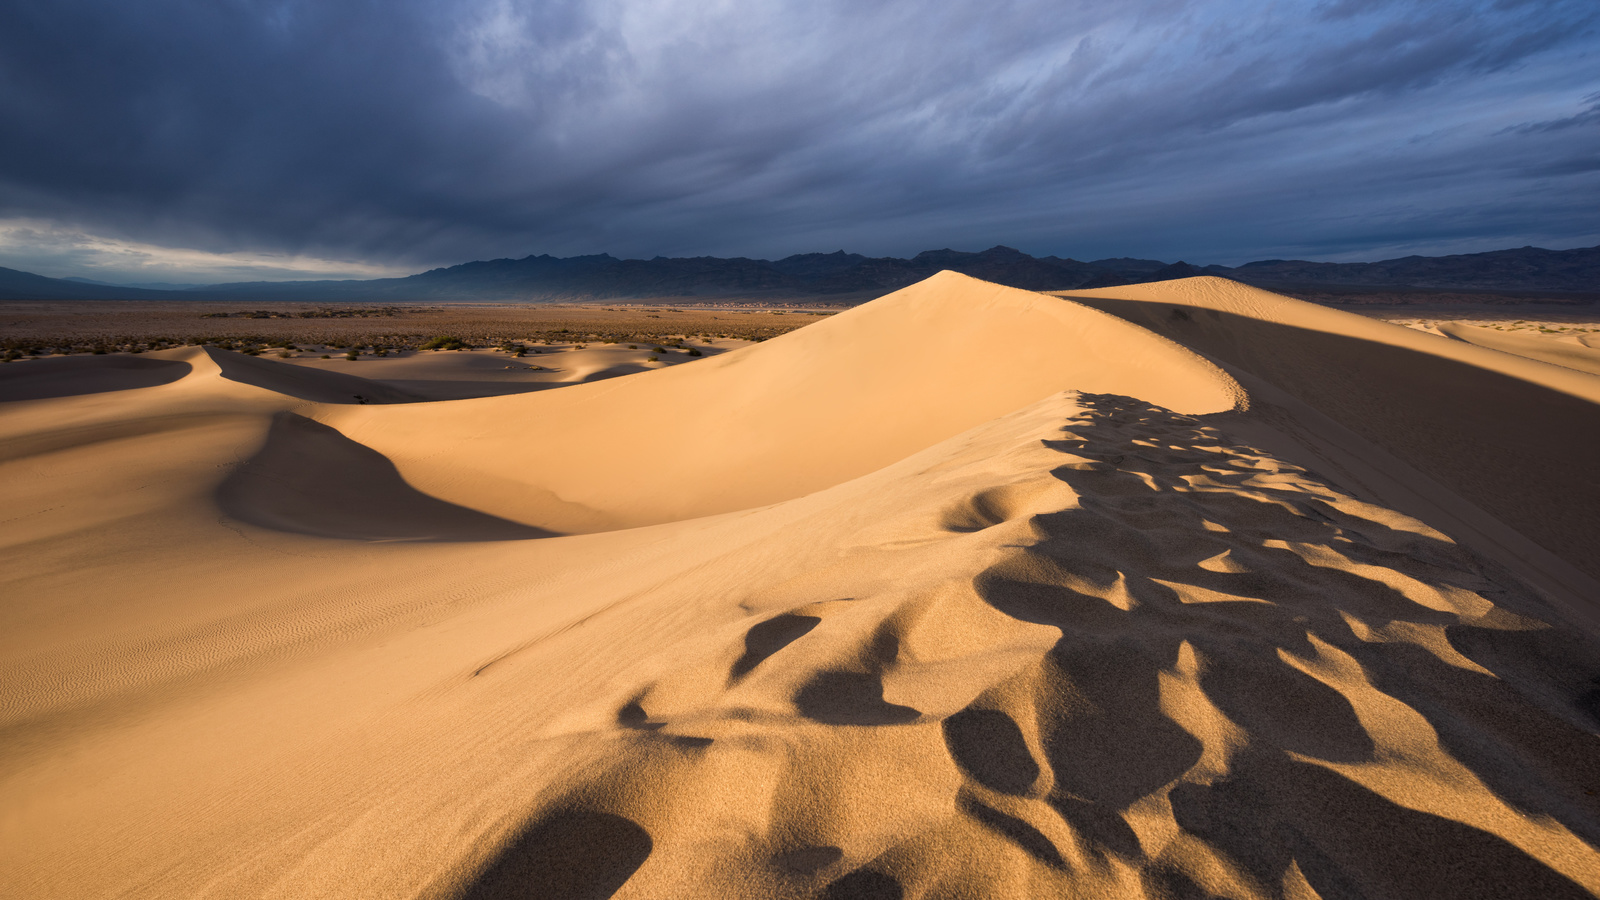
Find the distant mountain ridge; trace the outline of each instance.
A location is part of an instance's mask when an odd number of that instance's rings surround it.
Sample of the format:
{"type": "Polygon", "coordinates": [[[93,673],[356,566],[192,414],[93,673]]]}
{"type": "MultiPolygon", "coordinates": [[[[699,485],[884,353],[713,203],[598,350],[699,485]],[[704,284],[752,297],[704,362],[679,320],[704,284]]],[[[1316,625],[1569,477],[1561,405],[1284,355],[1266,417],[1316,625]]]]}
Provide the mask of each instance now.
{"type": "Polygon", "coordinates": [[[946,269],[1014,287],[1037,291],[1084,289],[1213,274],[1268,288],[1389,288],[1407,290],[1568,293],[1600,295],[1600,247],[1555,251],[1531,247],[1443,257],[1414,256],[1371,263],[1326,263],[1291,260],[1265,260],[1234,267],[1115,257],[1087,262],[1053,256],[1035,257],[1009,247],[997,246],[983,251],[929,250],[910,258],[873,258],[846,252],[799,254],[775,261],[716,257],[621,259],[606,254],[561,258],[544,255],[470,262],[398,278],[342,281],[249,282],[163,290],[111,286],[80,279],[54,279],[0,267],[0,299],[158,299],[333,302],[431,301],[446,302],[535,302],[669,298],[811,299],[859,302],[905,287],[946,269]]]}

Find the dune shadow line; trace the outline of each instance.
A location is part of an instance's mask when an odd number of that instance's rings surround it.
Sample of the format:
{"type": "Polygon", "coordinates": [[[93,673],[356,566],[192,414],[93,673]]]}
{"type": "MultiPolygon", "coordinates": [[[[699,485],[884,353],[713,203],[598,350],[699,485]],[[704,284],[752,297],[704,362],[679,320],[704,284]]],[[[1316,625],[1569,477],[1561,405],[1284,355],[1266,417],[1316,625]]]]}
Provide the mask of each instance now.
{"type": "Polygon", "coordinates": [[[48,358],[0,367],[0,402],[45,399],[152,387],[174,383],[191,372],[192,368],[187,362],[116,355],[48,358]]]}
{"type": "Polygon", "coordinates": [[[730,668],[730,681],[737,680],[747,674],[759,664],[811,631],[822,620],[818,617],[792,614],[783,614],[753,626],[747,633],[745,641],[746,652],[730,668]]]}
{"type": "Polygon", "coordinates": [[[275,416],[263,448],[233,471],[217,490],[214,498],[225,515],[242,522],[279,531],[350,540],[441,542],[526,540],[553,536],[557,533],[508,520],[432,497],[409,485],[389,459],[330,427],[286,411],[275,416]]]}
{"type": "Polygon", "coordinates": [[[648,858],[654,845],[646,829],[623,816],[588,810],[565,810],[551,814],[519,833],[459,896],[459,900],[604,900],[614,895],[648,858]]]}
{"type": "Polygon", "coordinates": [[[383,382],[348,373],[309,368],[207,347],[207,353],[226,379],[305,400],[335,404],[383,404],[419,402],[431,399],[418,393],[383,382]]]}
{"type": "MultiPolygon", "coordinates": [[[[1073,297],[1074,300],[1128,320],[1275,385],[1426,474],[1583,571],[1600,578],[1600,556],[1592,551],[1600,541],[1600,479],[1592,477],[1594,448],[1600,445],[1600,404],[1500,372],[1408,348],[1200,307],[1099,297],[1073,297]]],[[[1207,417],[1209,422],[1223,428],[1234,412],[1207,417]]]]}

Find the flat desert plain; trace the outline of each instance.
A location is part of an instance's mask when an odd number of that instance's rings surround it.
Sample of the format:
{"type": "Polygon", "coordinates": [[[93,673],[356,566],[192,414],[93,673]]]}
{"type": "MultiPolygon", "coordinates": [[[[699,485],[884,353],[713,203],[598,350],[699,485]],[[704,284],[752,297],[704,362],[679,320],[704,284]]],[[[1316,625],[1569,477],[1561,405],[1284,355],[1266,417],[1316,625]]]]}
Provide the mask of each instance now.
{"type": "Polygon", "coordinates": [[[1209,277],[1044,296],[948,273],[783,334],[683,334],[672,348],[562,331],[514,351],[396,349],[344,359],[331,332],[253,357],[212,345],[19,360],[0,366],[0,895],[22,898],[1247,898],[1566,898],[1600,893],[1600,352],[1588,336],[1460,322],[1388,323],[1209,277]]]}

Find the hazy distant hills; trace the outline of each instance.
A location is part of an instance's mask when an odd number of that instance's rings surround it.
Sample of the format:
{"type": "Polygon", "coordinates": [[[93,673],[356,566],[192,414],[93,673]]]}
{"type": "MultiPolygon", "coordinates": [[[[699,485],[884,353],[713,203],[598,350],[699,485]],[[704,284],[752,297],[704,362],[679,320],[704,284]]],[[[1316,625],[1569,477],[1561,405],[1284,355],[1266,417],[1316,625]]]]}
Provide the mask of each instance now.
{"type": "MultiPolygon", "coordinates": [[[[56,279],[7,268],[0,267],[0,299],[129,299],[133,298],[156,299],[166,298],[170,292],[160,292],[82,281],[74,279],[56,279]]],[[[181,299],[194,299],[193,295],[181,294],[181,299]]]]}
{"type": "Polygon", "coordinates": [[[1320,285],[1397,286],[1451,290],[1535,291],[1600,293],[1600,247],[1555,251],[1526,247],[1518,249],[1439,257],[1413,256],[1370,263],[1324,263],[1278,260],[1252,262],[1226,271],[1226,277],[1250,283],[1320,285]]]}
{"type": "Polygon", "coordinates": [[[189,299],[254,301],[361,302],[406,301],[479,302],[686,298],[812,299],[857,302],[904,287],[947,269],[1010,286],[1032,290],[1066,290],[1165,280],[1209,274],[1276,289],[1376,289],[1593,295],[1600,299],[1600,247],[1553,251],[1530,247],[1484,253],[1436,257],[1413,256],[1371,263],[1327,263],[1270,259],[1234,267],[1124,258],[1084,262],[1052,256],[1038,258],[1001,245],[979,253],[933,249],[909,258],[872,258],[846,252],[801,254],[775,261],[717,257],[618,259],[607,254],[562,258],[545,255],[471,262],[400,278],[353,281],[251,282],[162,290],[112,286],[79,279],[54,279],[0,267],[0,299],[189,299]]]}
{"type": "MultiPolygon", "coordinates": [[[[439,300],[443,301],[578,300],[679,297],[801,298],[863,300],[910,285],[946,269],[1021,288],[1043,290],[1110,285],[1151,280],[1146,274],[1053,257],[1036,258],[1010,248],[996,247],[976,254],[949,250],[928,251],[911,258],[871,258],[846,252],[803,254],[772,261],[743,258],[656,258],[648,260],[619,259],[606,254],[561,259],[546,255],[472,262],[402,278],[352,282],[255,283],[210,286],[198,292],[236,299],[302,299],[313,293],[330,299],[367,300],[439,300]]],[[[1151,261],[1158,271],[1166,264],[1151,261]]]]}

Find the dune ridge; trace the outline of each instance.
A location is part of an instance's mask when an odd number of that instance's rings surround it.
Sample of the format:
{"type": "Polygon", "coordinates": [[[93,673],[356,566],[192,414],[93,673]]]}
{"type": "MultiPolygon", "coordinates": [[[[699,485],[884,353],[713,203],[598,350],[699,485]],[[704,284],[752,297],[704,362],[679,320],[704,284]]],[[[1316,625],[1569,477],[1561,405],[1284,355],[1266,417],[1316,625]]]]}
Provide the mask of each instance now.
{"type": "MultiPolygon", "coordinates": [[[[1585,575],[1577,592],[1593,598],[1592,582],[1600,573],[1600,477],[1592,463],[1591,447],[1600,446],[1600,376],[1306,303],[1219,278],[1203,277],[1156,284],[1064,293],[1075,300],[1117,314],[1176,340],[1230,369],[1256,378],[1304,403],[1444,486],[1453,502],[1465,501],[1506,527],[1487,523],[1484,532],[1513,530],[1585,575]]],[[[1285,427],[1315,428],[1305,421],[1285,427]]],[[[1541,560],[1531,568],[1550,568],[1541,560]]]]}
{"type": "Polygon", "coordinates": [[[1600,375],[1600,352],[1583,343],[1566,343],[1535,336],[1511,334],[1463,323],[1443,322],[1435,326],[1441,334],[1464,342],[1595,375],[1600,375]]]}
{"type": "Polygon", "coordinates": [[[1069,385],[1152,396],[1171,408],[1205,413],[1232,408],[1243,394],[1226,374],[1186,349],[1098,311],[947,272],[891,295],[750,348],[640,378],[621,378],[549,392],[457,402],[447,406],[320,409],[315,418],[392,459],[410,483],[435,496],[526,524],[561,532],[606,530],[744,509],[788,499],[868,472],[1069,385]],[[542,422],[558,423],[560,440],[539,439],[542,422]],[[982,353],[982,364],[960,364],[982,353]]]}
{"type": "MultiPolygon", "coordinates": [[[[0,468],[11,491],[0,542],[8,599],[0,616],[0,884],[25,897],[807,898],[1113,897],[1582,897],[1600,893],[1599,631],[1548,591],[1434,526],[1285,458],[1318,447],[1316,428],[1358,428],[1349,406],[1313,429],[1309,367],[1340,384],[1338,341],[1279,342],[1242,318],[1337,337],[1341,319],[1302,323],[1295,302],[1222,284],[1169,282],[1147,299],[1083,298],[1122,316],[949,274],[780,338],[693,364],[543,392],[455,401],[357,405],[328,373],[189,349],[148,355],[189,369],[164,382],[0,402],[0,468]]],[[[1507,355],[1420,333],[1427,354],[1478,369],[1507,355]]],[[[1546,365],[1518,383],[1588,403],[1565,389],[1546,365]]],[[[1469,410],[1487,428],[1520,393],[1469,410]]],[[[1533,497],[1559,510],[1577,492],[1533,497]]],[[[1409,349],[1407,338],[1348,338],[1409,349]]]]}
{"type": "Polygon", "coordinates": [[[204,346],[201,350],[218,366],[222,377],[302,400],[331,404],[410,403],[430,399],[421,394],[351,374],[307,369],[204,346]]]}

